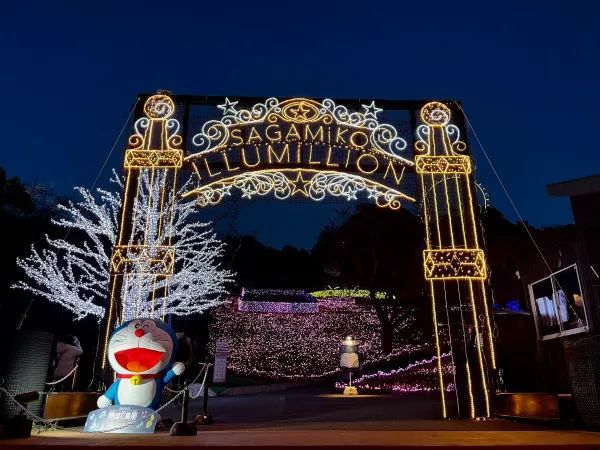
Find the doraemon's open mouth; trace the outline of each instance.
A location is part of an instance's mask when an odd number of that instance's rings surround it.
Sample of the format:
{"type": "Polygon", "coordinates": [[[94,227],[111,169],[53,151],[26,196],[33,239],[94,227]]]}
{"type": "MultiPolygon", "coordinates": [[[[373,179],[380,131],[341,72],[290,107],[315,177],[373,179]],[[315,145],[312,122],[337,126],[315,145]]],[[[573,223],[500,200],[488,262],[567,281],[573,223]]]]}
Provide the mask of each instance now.
{"type": "Polygon", "coordinates": [[[129,371],[139,373],[150,369],[158,364],[163,356],[163,352],[139,347],[129,349],[115,352],[114,356],[118,364],[129,371]]]}

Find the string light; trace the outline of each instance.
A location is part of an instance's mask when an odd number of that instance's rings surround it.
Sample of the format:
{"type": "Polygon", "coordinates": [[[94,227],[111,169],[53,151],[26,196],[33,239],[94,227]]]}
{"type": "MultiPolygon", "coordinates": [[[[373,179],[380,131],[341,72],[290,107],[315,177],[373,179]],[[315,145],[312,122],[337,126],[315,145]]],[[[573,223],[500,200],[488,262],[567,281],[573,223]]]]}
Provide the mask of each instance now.
{"type": "MultiPolygon", "coordinates": [[[[115,244],[117,233],[117,219],[121,201],[122,180],[113,172],[112,182],[116,188],[114,192],[97,189],[97,197],[87,189],[76,188],[82,201],[59,206],[62,217],[53,221],[56,225],[68,229],[82,231],[84,235],[83,244],[76,245],[61,239],[47,239],[48,248],[38,251],[34,247],[28,257],[17,260],[17,265],[23,269],[26,278],[13,286],[57,303],[73,312],[77,320],[89,315],[101,318],[105,315],[104,305],[108,296],[110,271],[130,274],[129,281],[121,293],[125,320],[140,315],[158,317],[163,314],[159,307],[164,301],[167,314],[186,315],[197,313],[220,304],[220,297],[225,291],[225,286],[232,276],[230,272],[221,268],[219,264],[224,248],[208,224],[196,221],[196,207],[188,202],[177,201],[174,208],[172,229],[163,228],[159,234],[161,215],[158,210],[158,203],[153,207],[148,222],[143,227],[152,237],[145,246],[117,246],[112,258],[106,251],[115,244]],[[164,241],[167,232],[177,236],[174,246],[155,245],[164,241]],[[159,275],[169,275],[168,297],[161,296],[167,281],[159,275]]],[[[158,187],[164,180],[155,177],[154,190],[148,186],[149,178],[142,175],[140,195],[135,204],[135,211],[146,211],[149,198],[158,194],[158,187]]],[[[143,224],[137,222],[133,227],[134,233],[140,233],[143,224]]]]}
{"type": "MultiPolygon", "coordinates": [[[[395,129],[386,128],[377,121],[378,108],[374,104],[362,105],[363,112],[352,112],[328,99],[321,102],[300,98],[281,102],[273,97],[248,109],[238,109],[227,99],[221,107],[225,116],[220,120],[208,121],[192,141],[199,150],[185,159],[192,162],[200,186],[185,195],[196,196],[199,207],[217,204],[234,190],[239,190],[244,198],[272,194],[281,200],[298,194],[317,201],[329,195],[355,200],[361,192],[378,205],[395,209],[400,206],[400,200],[415,201],[413,197],[407,198],[397,188],[404,172],[398,178],[393,161],[404,162],[410,168],[414,163],[398,159],[407,142],[398,137],[395,129]],[[331,150],[335,145],[346,157],[345,164],[331,163],[331,150]],[[210,155],[222,155],[223,162],[221,166],[209,161],[210,155]],[[315,159],[313,153],[314,145],[328,149],[315,159]],[[378,169],[386,166],[385,159],[389,160],[384,176],[377,178],[378,169]],[[350,156],[354,156],[353,165],[356,175],[350,173],[350,156]],[[254,148],[254,159],[250,161],[248,152],[254,148]]],[[[472,414],[490,416],[485,355],[490,356],[491,366],[496,367],[485,283],[487,270],[484,252],[479,246],[471,182],[472,164],[459,128],[451,122],[451,110],[442,102],[428,102],[420,111],[421,124],[416,128],[415,157],[414,165],[422,186],[422,200],[426,231],[426,248],[423,253],[423,269],[430,286],[436,345],[436,361],[444,418],[447,414],[445,395],[452,383],[444,383],[441,344],[450,342],[447,337],[440,338],[436,310],[439,306],[435,291],[438,282],[456,281],[456,295],[460,296],[460,283],[467,283],[470,290],[469,301],[476,342],[481,343],[481,335],[487,335],[485,349],[478,345],[477,356],[480,375],[475,386],[467,363],[467,384],[472,414]],[[479,411],[475,399],[483,398],[485,410],[479,411]],[[479,310],[483,312],[482,328],[478,325],[479,310]]],[[[243,303],[242,310],[290,312],[295,307],[270,304],[250,306],[243,303]]]]}
{"type": "Polygon", "coordinates": [[[472,172],[470,157],[465,155],[443,156],[418,155],[416,162],[416,168],[417,172],[435,174],[453,174],[451,173],[468,174],[472,172]]]}
{"type": "Polygon", "coordinates": [[[128,150],[125,155],[124,167],[127,169],[134,168],[180,168],[183,163],[183,151],[179,150],[166,150],[162,151],[146,150],[128,150]]]}
{"type": "MultiPolygon", "coordinates": [[[[444,353],[439,358],[436,356],[411,363],[407,366],[389,371],[379,371],[358,377],[353,380],[353,385],[362,389],[360,391],[381,391],[401,393],[426,392],[439,391],[440,389],[435,380],[438,369],[438,361],[439,361],[445,374],[452,373],[451,353],[444,353]]],[[[453,392],[455,388],[453,384],[448,384],[445,389],[445,392],[453,392]]],[[[337,389],[343,389],[347,384],[338,382],[336,384],[337,389]]]]}
{"type": "MultiPolygon", "coordinates": [[[[465,283],[469,294],[469,305],[472,315],[470,323],[474,329],[477,352],[477,363],[480,373],[478,386],[473,383],[469,362],[466,363],[466,385],[469,396],[471,417],[481,416],[490,417],[490,407],[485,358],[490,357],[491,366],[495,368],[495,354],[486,291],[487,266],[484,252],[479,246],[478,230],[476,225],[473,196],[470,178],[472,171],[472,164],[468,156],[461,154],[468,148],[460,138],[460,129],[451,122],[451,110],[441,102],[430,102],[421,109],[421,119],[423,123],[416,128],[417,140],[415,144],[415,168],[421,180],[423,212],[426,220],[426,248],[423,252],[423,265],[425,277],[429,281],[435,332],[438,336],[436,288],[437,283],[451,281],[457,282],[456,293],[460,302],[461,283],[465,283]],[[478,308],[483,308],[483,326],[479,327],[478,308]],[[483,399],[484,409],[480,409],[474,398],[483,399]],[[438,234],[430,235],[431,221],[438,234]],[[439,211],[446,213],[443,222],[439,211]],[[455,202],[450,200],[453,192],[456,196],[455,202]],[[482,335],[488,335],[484,345],[482,335]],[[448,234],[442,234],[442,229],[446,230],[448,234]],[[445,204],[445,210],[441,208],[445,204]]],[[[443,411],[446,417],[444,371],[438,365],[438,371],[443,411]]],[[[441,355],[441,341],[436,337],[437,356],[441,355]]]]}
{"type": "MultiPolygon", "coordinates": [[[[232,298],[227,305],[217,308],[213,313],[214,321],[209,330],[212,341],[225,340],[229,343],[228,367],[239,375],[288,380],[307,378],[319,379],[339,372],[339,342],[341,337],[351,334],[361,343],[361,358],[364,364],[385,360],[381,345],[381,326],[373,305],[362,305],[349,298],[319,299],[315,302],[297,302],[298,305],[308,304],[317,305],[319,312],[296,314],[288,310],[279,311],[276,306],[271,312],[244,312],[239,306],[239,298],[232,298]]],[[[397,337],[393,343],[393,356],[406,355],[428,348],[421,333],[414,329],[415,319],[406,313],[397,328],[397,337]]]]}
{"type": "Polygon", "coordinates": [[[454,280],[459,279],[469,280],[474,279],[485,279],[487,275],[484,252],[480,249],[434,249],[424,251],[424,259],[425,277],[427,280],[434,279],[454,280]]]}
{"type": "MultiPolygon", "coordinates": [[[[370,298],[371,291],[364,289],[325,289],[327,290],[314,291],[309,293],[316,298],[370,298]]],[[[383,299],[387,298],[387,293],[383,291],[379,291],[375,292],[375,299],[383,299]]]]}
{"type": "MultiPolygon", "coordinates": [[[[486,358],[496,367],[485,281],[487,273],[484,251],[480,248],[471,181],[472,163],[458,127],[451,122],[451,110],[441,102],[428,102],[420,111],[421,124],[416,128],[415,161],[405,158],[407,143],[392,126],[380,123],[377,117],[381,110],[372,102],[353,112],[329,99],[320,102],[303,98],[280,101],[272,97],[245,110],[227,98],[218,108],[224,113],[222,119],[208,121],[191,140],[192,153],[184,157],[179,123],[175,116],[175,104],[169,96],[160,94],[149,97],[144,106],[144,116],[136,120],[125,156],[125,195],[104,194],[108,203],[82,202],[84,211],[70,205],[71,222],[62,224],[88,232],[91,240],[80,249],[63,241],[49,242],[52,249],[19,261],[33,282],[16,286],[72,308],[78,318],[90,314],[101,316],[104,310],[96,300],[110,292],[105,344],[118,314],[121,320],[139,314],[188,314],[216,304],[230,275],[215,264],[223,249],[207,226],[191,220],[193,208],[218,204],[235,190],[247,199],[270,194],[281,200],[301,195],[317,202],[330,195],[353,201],[362,195],[382,207],[398,209],[403,201],[417,200],[401,192],[405,170],[414,168],[421,182],[426,241],[422,266],[430,287],[436,351],[434,359],[401,372],[404,378],[410,371],[422,375],[438,369],[439,387],[419,381],[394,380],[386,385],[398,390],[437,389],[441,392],[443,417],[447,416],[446,394],[454,385],[443,381],[449,372],[442,348],[451,342],[439,329],[437,309],[442,306],[435,287],[456,286],[457,299],[462,308],[461,290],[467,292],[477,348],[477,362],[466,363],[468,392],[472,417],[490,414],[486,358]],[[190,168],[195,178],[177,189],[178,170],[190,168]],[[103,218],[99,224],[85,221],[94,216],[103,218]],[[110,255],[99,247],[115,248],[110,255]],[[471,367],[481,373],[472,379],[471,367]],[[85,260],[96,251],[95,259],[85,260]]],[[[216,308],[212,337],[228,339],[231,350],[229,360],[232,369],[242,374],[292,379],[323,376],[337,372],[339,336],[356,335],[368,362],[381,360],[380,325],[371,307],[357,305],[351,298],[362,298],[359,290],[350,295],[341,291],[337,299],[316,296],[317,302],[249,302],[242,298],[227,308],[216,308]]],[[[420,343],[394,342],[394,353],[404,355],[422,348],[420,343]]],[[[409,317],[400,328],[411,327],[409,317]]]]}
{"type": "Polygon", "coordinates": [[[415,199],[398,191],[354,174],[306,169],[274,169],[245,173],[205,185],[183,194],[185,198],[195,196],[199,207],[219,204],[226,196],[230,196],[232,188],[238,189],[242,194],[242,198],[250,199],[256,196],[264,196],[272,193],[277,199],[285,200],[299,193],[315,201],[321,201],[328,195],[345,198],[349,200],[356,200],[359,193],[364,193],[368,199],[373,199],[378,206],[393,209],[400,209],[402,200],[415,201],[415,199]],[[304,180],[305,173],[309,178],[304,180]]]}
{"type": "Polygon", "coordinates": [[[359,193],[363,193],[381,207],[400,208],[400,200],[416,201],[399,190],[405,168],[413,166],[413,162],[401,155],[407,147],[406,142],[391,125],[378,123],[377,114],[382,110],[373,103],[362,105],[363,112],[353,112],[329,99],[319,102],[302,98],[280,101],[272,97],[247,109],[236,109],[236,103],[226,98],[224,104],[218,106],[224,113],[223,119],[207,121],[199,134],[193,135],[192,144],[199,150],[185,158],[193,167],[199,186],[185,196],[196,196],[200,207],[217,204],[235,188],[241,191],[242,197],[249,199],[256,195],[274,194],[280,200],[299,194],[319,202],[327,195],[344,197],[348,200],[356,200],[359,193]]]}
{"type": "MultiPolygon", "coordinates": [[[[344,105],[336,105],[332,99],[325,99],[320,103],[311,99],[297,98],[286,100],[281,102],[275,98],[269,98],[263,103],[257,103],[250,109],[235,110],[236,102],[231,102],[226,97],[225,104],[218,107],[224,111],[224,117],[220,120],[207,121],[203,126],[201,132],[193,136],[192,142],[200,151],[186,156],[187,160],[194,158],[201,154],[224,148],[230,141],[235,144],[236,136],[232,136],[232,131],[242,126],[251,126],[261,124],[273,124],[279,122],[285,122],[294,124],[319,123],[344,127],[339,132],[333,133],[339,138],[340,134],[348,135],[348,142],[357,141],[359,136],[363,135],[367,137],[369,143],[375,151],[379,151],[396,160],[402,161],[406,164],[412,166],[413,162],[398,155],[406,149],[407,143],[391,125],[379,123],[375,115],[382,110],[375,107],[374,102],[369,105],[362,105],[365,112],[350,112],[344,105]],[[344,131],[347,127],[348,132],[344,131]],[[354,135],[355,139],[350,138],[354,135]]],[[[339,139],[335,139],[329,143],[340,143],[339,139]]],[[[297,131],[299,139],[301,134],[297,131]]]]}
{"type": "Polygon", "coordinates": [[[259,312],[287,314],[293,313],[310,314],[318,313],[319,309],[315,298],[303,290],[256,289],[243,289],[238,302],[238,310],[241,312],[259,312]]]}

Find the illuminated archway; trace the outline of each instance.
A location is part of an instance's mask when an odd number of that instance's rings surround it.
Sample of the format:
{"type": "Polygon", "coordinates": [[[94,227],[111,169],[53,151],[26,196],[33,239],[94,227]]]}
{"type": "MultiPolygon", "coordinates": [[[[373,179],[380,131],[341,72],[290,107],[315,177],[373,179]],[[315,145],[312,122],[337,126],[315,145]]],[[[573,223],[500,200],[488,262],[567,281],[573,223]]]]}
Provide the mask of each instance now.
{"type": "Polygon", "coordinates": [[[408,145],[392,126],[379,123],[377,119],[378,108],[373,105],[364,105],[365,112],[351,112],[329,99],[318,102],[308,99],[291,99],[280,102],[273,97],[248,109],[236,109],[236,102],[225,101],[220,107],[224,113],[223,119],[205,122],[200,133],[193,136],[191,148],[197,151],[184,158],[192,167],[199,186],[186,195],[197,197],[199,206],[216,205],[233,190],[238,190],[244,198],[271,194],[280,200],[299,195],[318,201],[329,195],[342,197],[351,200],[363,195],[375,201],[379,206],[398,209],[403,201],[414,202],[414,198],[401,192],[400,188],[405,169],[415,164],[402,155],[408,145]]]}
{"type": "MultiPolygon", "coordinates": [[[[372,102],[351,110],[328,99],[320,101],[297,97],[281,101],[273,97],[239,109],[238,102],[227,99],[217,106],[223,113],[221,119],[205,121],[197,133],[190,132],[187,105],[183,117],[183,128],[176,114],[176,102],[166,94],[148,96],[137,118],[125,155],[126,178],[118,239],[112,256],[109,306],[103,329],[105,343],[121,312],[121,288],[133,266],[141,262],[150,277],[167,279],[173,274],[175,254],[170,237],[159,245],[148,246],[143,226],[132,226],[132,221],[145,219],[132,217],[133,206],[139,193],[141,174],[163,180],[157,199],[161,208],[174,202],[179,171],[186,170],[192,175],[192,186],[183,196],[194,199],[199,207],[217,205],[227,196],[237,193],[247,199],[268,195],[284,200],[298,195],[316,201],[331,196],[354,200],[362,197],[373,201],[380,207],[398,209],[404,203],[419,200],[404,190],[405,174],[411,173],[418,177],[426,243],[422,261],[425,279],[430,289],[443,417],[490,417],[491,373],[496,369],[491,313],[487,296],[487,268],[477,225],[472,165],[466,142],[461,139],[462,114],[450,102],[413,102],[414,160],[407,156],[408,143],[391,124],[380,123],[377,115],[383,111],[372,102]],[[452,351],[454,370],[452,374],[443,374],[440,355],[452,351]],[[449,407],[447,387],[455,384],[458,405],[449,407]]],[[[166,215],[160,219],[160,227],[169,227],[173,218],[166,215]]],[[[107,367],[104,354],[101,367],[107,367]]]]}

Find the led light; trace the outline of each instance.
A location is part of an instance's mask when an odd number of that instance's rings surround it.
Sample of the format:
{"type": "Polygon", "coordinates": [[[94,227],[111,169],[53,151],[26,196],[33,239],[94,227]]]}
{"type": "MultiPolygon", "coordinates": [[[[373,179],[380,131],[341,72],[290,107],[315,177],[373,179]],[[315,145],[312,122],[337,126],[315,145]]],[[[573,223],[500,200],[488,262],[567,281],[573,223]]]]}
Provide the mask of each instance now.
{"type": "MultiPolygon", "coordinates": [[[[286,380],[319,379],[339,372],[339,339],[350,334],[361,343],[362,364],[370,364],[376,361],[384,362],[400,355],[407,356],[415,352],[427,351],[431,349],[428,338],[415,328],[415,319],[408,308],[400,316],[391,356],[385,356],[382,351],[380,322],[373,305],[366,305],[349,298],[320,298],[315,302],[296,302],[293,307],[287,302],[261,302],[260,290],[248,290],[254,294],[254,301],[233,297],[228,304],[216,308],[212,313],[214,320],[209,329],[212,349],[217,340],[224,340],[229,343],[228,368],[243,376],[259,376],[264,378],[286,380]],[[311,305],[309,312],[298,305],[311,305]],[[252,302],[260,305],[251,306],[252,302]]],[[[304,293],[271,290],[263,290],[266,301],[269,297],[278,296],[284,301],[287,296],[307,295],[304,293]]]]}
{"type": "MultiPolygon", "coordinates": [[[[196,209],[192,203],[183,200],[176,186],[177,170],[182,165],[183,153],[178,147],[182,144],[174,103],[168,96],[160,94],[148,98],[144,106],[145,117],[136,120],[134,132],[129,140],[130,148],[126,153],[124,165],[126,172],[123,198],[118,191],[123,189],[123,181],[115,173],[112,180],[117,186],[117,193],[98,189],[96,195],[84,188],[76,188],[83,199],[78,203],[70,202],[61,208],[64,215],[54,223],[62,227],[84,233],[83,244],[75,245],[61,239],[48,239],[49,248],[39,252],[34,249],[29,257],[16,261],[23,270],[28,281],[21,281],[14,286],[60,304],[74,313],[76,320],[89,315],[107,318],[104,334],[104,367],[107,339],[117,320],[124,320],[141,315],[162,318],[167,314],[184,315],[198,313],[219,304],[227,283],[233,275],[219,266],[224,248],[208,225],[197,220],[196,209]],[[108,310],[102,306],[108,297],[108,310]],[[112,254],[106,253],[109,248],[115,248],[112,254]]],[[[183,191],[189,190],[189,184],[183,183],[183,191]]]]}
{"type": "MultiPolygon", "coordinates": [[[[244,141],[236,131],[243,127],[249,127],[250,131],[246,144],[252,144],[269,139],[268,135],[261,136],[255,125],[281,122],[299,124],[321,123],[325,126],[334,125],[348,131],[343,138],[339,133],[333,133],[328,142],[334,144],[341,144],[340,136],[345,144],[354,142],[361,148],[365,147],[358,142],[359,136],[364,136],[373,150],[412,166],[413,162],[399,155],[407,148],[407,142],[399,136],[395,128],[387,124],[380,124],[377,119],[377,114],[381,111],[372,101],[370,105],[361,105],[365,112],[350,112],[344,105],[336,105],[332,99],[324,99],[321,103],[305,98],[295,98],[280,102],[277,98],[269,98],[263,103],[258,103],[249,109],[235,109],[236,102],[231,102],[227,98],[224,104],[217,106],[224,111],[224,117],[220,120],[207,121],[203,126],[201,132],[193,136],[192,144],[198,148],[198,152],[188,155],[185,159],[190,160],[204,154],[221,150],[231,145],[238,145],[244,141]]],[[[294,125],[291,129],[294,134],[288,134],[283,140],[300,140],[303,136],[294,125]]],[[[320,136],[325,140],[324,130],[319,130],[320,136]]],[[[319,136],[316,131],[311,136],[319,136]]],[[[281,142],[281,135],[276,140],[281,142]]]]}
{"type": "Polygon", "coordinates": [[[219,204],[225,197],[231,195],[231,188],[241,191],[243,198],[251,199],[255,196],[262,196],[273,193],[277,199],[284,200],[299,194],[316,201],[321,201],[328,195],[342,197],[348,200],[356,200],[359,193],[366,194],[367,198],[373,199],[378,206],[393,209],[401,208],[401,200],[415,201],[415,199],[396,190],[388,188],[380,183],[374,182],[357,175],[338,172],[308,169],[274,169],[244,173],[196,188],[182,194],[183,198],[195,196],[199,207],[219,204]]]}
{"type": "MultiPolygon", "coordinates": [[[[446,374],[452,374],[451,353],[444,353],[440,357],[436,356],[411,363],[404,367],[387,371],[378,371],[374,373],[361,376],[353,380],[353,385],[359,387],[363,390],[372,391],[389,391],[402,393],[439,391],[439,386],[435,386],[431,381],[437,371],[441,370],[446,374]]],[[[454,391],[454,385],[450,384],[445,388],[445,392],[449,392],[454,391]]],[[[335,384],[337,388],[343,388],[347,385],[339,382],[335,384]]]]}
{"type": "MultiPolygon", "coordinates": [[[[283,200],[299,195],[318,202],[329,195],[355,201],[361,195],[381,206],[397,210],[403,201],[417,200],[399,191],[405,170],[414,167],[420,181],[426,246],[423,256],[423,271],[430,286],[436,355],[428,364],[437,366],[444,418],[448,415],[445,394],[453,388],[444,382],[442,343],[446,345],[438,330],[436,288],[440,282],[455,280],[460,299],[460,288],[468,283],[469,303],[477,346],[477,362],[466,366],[471,416],[490,415],[486,362],[496,367],[491,317],[486,293],[487,263],[479,242],[472,182],[473,165],[458,127],[452,123],[451,109],[442,102],[428,102],[420,111],[421,124],[416,128],[415,161],[405,158],[407,143],[391,125],[380,123],[377,116],[382,110],[372,102],[353,112],[329,99],[320,102],[300,97],[282,101],[272,97],[247,109],[237,108],[238,102],[227,99],[218,107],[223,113],[222,119],[207,121],[191,141],[194,152],[184,157],[180,127],[173,100],[165,94],[150,96],[143,107],[144,116],[136,120],[124,161],[125,176],[123,196],[99,190],[100,202],[86,189],[78,189],[84,201],[62,207],[66,215],[55,222],[62,227],[83,231],[89,238],[79,247],[62,240],[48,240],[49,248],[17,261],[29,279],[15,286],[70,308],[78,319],[90,314],[107,318],[104,333],[104,355],[108,336],[117,321],[140,315],[163,318],[168,314],[193,314],[218,304],[232,275],[217,264],[224,248],[209,227],[195,219],[195,208],[218,204],[235,190],[248,199],[269,194],[283,200]],[[178,172],[189,168],[196,182],[189,180],[178,187],[178,172]],[[477,411],[475,400],[484,395],[485,412],[477,411]],[[480,370],[476,386],[472,385],[471,368],[480,370]],[[108,296],[108,311],[100,304],[108,296]]],[[[254,353],[266,349],[262,342],[258,349],[232,356],[232,366],[247,374],[280,374],[283,369],[271,357],[263,363],[274,364],[274,369],[250,367],[254,353]]],[[[337,370],[322,362],[312,366],[293,357],[287,362],[301,364],[297,377],[318,376],[337,370]]],[[[269,301],[259,307],[240,300],[240,311],[295,312],[295,306],[282,306],[269,301]]],[[[340,292],[335,297],[363,297],[360,291],[340,292]]],[[[329,299],[317,302],[319,308],[331,307],[336,301],[329,299]]],[[[359,336],[365,350],[370,339],[359,336]]],[[[246,314],[257,319],[262,313],[246,314]]],[[[272,341],[275,349],[282,343],[272,341]]]]}
{"type": "MultiPolygon", "coordinates": [[[[489,418],[490,412],[485,355],[489,356],[492,368],[496,366],[490,315],[484,282],[487,277],[487,266],[484,252],[479,246],[478,230],[476,224],[471,180],[472,164],[469,156],[460,154],[466,150],[466,145],[460,138],[460,129],[451,122],[451,110],[441,102],[430,102],[421,109],[422,124],[416,128],[415,151],[421,153],[416,156],[416,171],[420,176],[422,191],[422,202],[426,228],[426,248],[423,253],[423,267],[425,276],[430,282],[434,326],[437,331],[435,283],[455,280],[459,284],[457,293],[460,297],[460,283],[468,284],[469,302],[476,343],[484,342],[483,334],[487,335],[484,348],[477,343],[477,363],[480,372],[479,387],[472,384],[470,364],[466,364],[467,388],[469,393],[471,417],[484,415],[489,418]],[[476,411],[475,396],[484,398],[485,411],[476,411]],[[484,329],[479,328],[478,317],[478,308],[483,308],[484,329]],[[474,291],[474,282],[479,290],[474,291]],[[430,233],[431,228],[436,234],[430,233]]],[[[444,402],[443,375],[439,366],[442,397],[444,402]]],[[[439,340],[435,340],[439,355],[441,351],[439,340]]]]}

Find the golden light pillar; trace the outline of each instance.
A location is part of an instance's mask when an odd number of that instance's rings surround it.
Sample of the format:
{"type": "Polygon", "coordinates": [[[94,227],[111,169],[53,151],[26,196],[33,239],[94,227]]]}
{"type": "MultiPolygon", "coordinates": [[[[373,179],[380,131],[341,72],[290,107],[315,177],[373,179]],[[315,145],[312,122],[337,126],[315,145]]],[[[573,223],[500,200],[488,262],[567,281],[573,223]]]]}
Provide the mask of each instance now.
{"type": "MultiPolygon", "coordinates": [[[[155,283],[172,275],[174,270],[175,254],[171,232],[176,191],[177,175],[183,161],[182,139],[179,133],[179,123],[175,117],[175,104],[168,95],[158,94],[148,97],[143,106],[143,117],[137,118],[124,159],[124,189],[117,237],[110,264],[110,277],[108,305],[101,326],[100,348],[102,377],[106,382],[110,371],[106,356],[108,340],[112,331],[125,317],[124,305],[132,305],[128,315],[141,313],[141,305],[150,300],[151,308],[164,319],[166,306],[155,304],[153,290],[151,299],[132,299],[127,296],[134,295],[128,288],[128,283],[135,277],[148,277],[149,282],[155,283]]],[[[168,291],[167,283],[161,296],[165,298],[168,291]]]]}
{"type": "Polygon", "coordinates": [[[415,156],[416,170],[420,180],[426,239],[426,248],[423,253],[425,279],[429,285],[432,307],[434,335],[438,359],[438,368],[443,416],[451,418],[477,418],[490,416],[491,376],[496,367],[492,329],[491,309],[488,303],[486,288],[487,267],[476,218],[476,208],[471,158],[467,153],[467,146],[460,136],[460,128],[451,122],[451,109],[441,102],[430,102],[423,106],[420,112],[420,124],[416,130],[415,156]],[[441,354],[451,352],[453,369],[452,373],[444,373],[440,358],[441,354]],[[449,392],[452,384],[456,390],[455,395],[449,392]]]}

